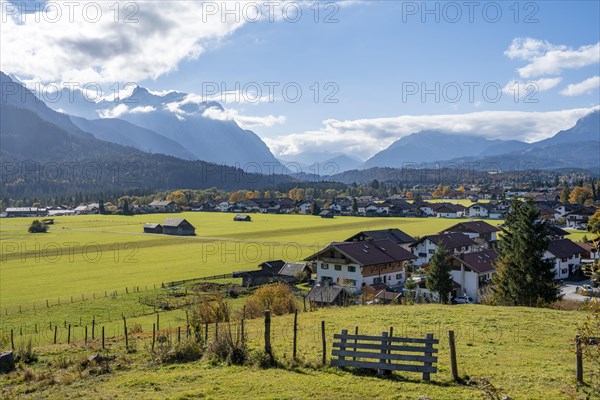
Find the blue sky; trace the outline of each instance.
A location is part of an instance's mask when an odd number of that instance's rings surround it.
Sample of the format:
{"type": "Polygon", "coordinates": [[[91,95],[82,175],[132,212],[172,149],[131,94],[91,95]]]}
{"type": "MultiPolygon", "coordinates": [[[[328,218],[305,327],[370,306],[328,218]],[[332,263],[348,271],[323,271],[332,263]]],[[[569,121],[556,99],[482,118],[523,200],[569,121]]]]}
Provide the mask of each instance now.
{"type": "MultiPolygon", "coordinates": [[[[282,10],[274,11],[275,21],[270,23],[264,11],[260,22],[231,25],[232,16],[208,33],[194,31],[189,24],[203,24],[202,18],[184,20],[184,2],[162,2],[160,8],[149,10],[149,3],[139,3],[139,29],[151,24],[151,10],[164,19],[171,12],[174,20],[187,24],[176,39],[156,34],[155,41],[170,41],[152,55],[114,52],[103,60],[91,57],[89,62],[95,71],[117,70],[112,74],[100,72],[97,78],[112,82],[131,65],[132,72],[122,78],[155,90],[178,90],[201,95],[207,83],[223,84],[230,90],[256,82],[266,96],[268,89],[264,82],[278,82],[274,99],[253,104],[230,97],[226,107],[239,123],[256,118],[249,126],[266,141],[277,155],[319,150],[332,151],[339,149],[365,159],[379,148],[419,127],[429,127],[426,116],[441,115],[461,115],[486,112],[551,113],[553,124],[535,126],[530,136],[524,131],[513,134],[519,139],[534,140],[549,134],[550,130],[563,127],[600,103],[597,79],[600,74],[596,46],[600,40],[600,1],[473,2],[471,23],[468,2],[446,2],[356,1],[339,3],[321,2],[316,23],[313,2],[299,3],[303,12],[298,22],[292,23],[282,18],[282,10]],[[281,86],[296,82],[303,92],[300,101],[293,103],[283,98],[281,86]],[[531,82],[529,98],[517,97],[507,88],[514,79],[522,85],[531,82]],[[154,63],[162,56],[167,60],[160,69],[144,68],[134,71],[134,64],[154,63]],[[422,84],[440,95],[439,102],[432,93],[421,99],[422,84]],[[347,146],[339,146],[338,142],[353,135],[359,138],[347,146]],[[419,116],[419,122],[406,123],[402,116],[419,116]],[[177,54],[167,54],[169,47],[183,47],[177,54]],[[332,97],[337,103],[325,102],[325,95],[333,93],[339,89],[332,97]],[[320,88],[319,102],[314,99],[315,82],[320,88]],[[465,81],[475,85],[470,99],[465,81]],[[351,121],[362,121],[359,128],[352,127],[351,121]],[[197,40],[179,43],[183,36],[197,40]],[[338,22],[324,23],[328,15],[338,22]],[[203,49],[185,49],[199,43],[203,49]],[[438,11],[426,15],[424,7],[438,11]],[[488,98],[483,92],[483,85],[488,85],[488,98]],[[126,61],[117,64],[117,56],[126,61]],[[336,122],[345,123],[341,130],[336,122]],[[456,88],[463,91],[459,97],[456,88]]],[[[43,74],[2,57],[2,68],[25,78],[60,81],[66,79],[64,73],[47,71],[43,74]]],[[[498,126],[496,130],[481,126],[482,115],[467,130],[485,130],[489,136],[502,136],[506,126],[498,126]]],[[[101,35],[113,30],[116,38],[129,32],[120,23],[104,26],[101,35]]],[[[79,63],[73,76],[83,77],[86,65],[79,63]]],[[[147,38],[139,39],[148,48],[157,44],[143,42],[147,38]]],[[[460,124],[456,124],[449,130],[459,130],[460,124]]],[[[503,119],[513,114],[497,114],[503,119]]],[[[219,8],[216,17],[221,17],[223,10],[219,8]]],[[[25,40],[22,46],[33,46],[25,40]]]]}

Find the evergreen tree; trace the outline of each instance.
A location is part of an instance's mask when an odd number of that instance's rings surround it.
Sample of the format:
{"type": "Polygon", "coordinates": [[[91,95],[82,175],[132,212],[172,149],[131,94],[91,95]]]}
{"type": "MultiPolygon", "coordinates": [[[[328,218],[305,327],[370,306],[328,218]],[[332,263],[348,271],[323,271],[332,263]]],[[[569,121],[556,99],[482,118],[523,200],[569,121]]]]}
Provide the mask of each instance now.
{"type": "Polygon", "coordinates": [[[358,212],[358,203],[356,197],[354,197],[352,203],[352,210],[354,214],[357,214],[358,212]]]}
{"type": "Polygon", "coordinates": [[[123,203],[123,205],[122,209],[123,215],[131,215],[131,212],[129,207],[129,203],[127,199],[125,199],[123,203]]]}
{"type": "Polygon", "coordinates": [[[102,214],[106,214],[106,211],[104,205],[104,201],[101,199],[99,202],[99,213],[102,214]]]}
{"type": "Polygon", "coordinates": [[[571,193],[570,189],[568,187],[564,187],[562,191],[560,197],[560,202],[563,204],[568,204],[571,193]]]}
{"type": "Polygon", "coordinates": [[[449,294],[453,288],[453,281],[451,275],[451,265],[445,249],[441,246],[439,246],[436,252],[432,257],[430,261],[426,282],[427,289],[438,294],[440,303],[447,303],[449,294]]]}
{"type": "Polygon", "coordinates": [[[598,196],[596,187],[592,179],[591,183],[592,197],[592,201],[594,201],[598,200],[598,196]]]}
{"type": "Polygon", "coordinates": [[[321,209],[317,202],[315,201],[313,201],[311,205],[311,215],[319,215],[321,211],[321,209]]]}
{"type": "Polygon", "coordinates": [[[551,261],[542,259],[549,243],[547,222],[539,220],[539,212],[535,207],[532,199],[526,202],[514,201],[506,217],[505,225],[501,227],[502,233],[499,240],[499,256],[496,262],[496,274],[493,279],[495,300],[501,304],[525,306],[535,306],[555,302],[561,298],[560,287],[554,280],[554,266],[551,261]]]}

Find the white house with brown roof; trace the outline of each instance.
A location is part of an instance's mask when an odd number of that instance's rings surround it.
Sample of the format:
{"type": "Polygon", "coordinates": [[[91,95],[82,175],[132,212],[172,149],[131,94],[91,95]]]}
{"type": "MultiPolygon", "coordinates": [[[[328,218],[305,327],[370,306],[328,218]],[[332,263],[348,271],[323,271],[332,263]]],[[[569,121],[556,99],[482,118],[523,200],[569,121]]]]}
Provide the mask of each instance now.
{"type": "Polygon", "coordinates": [[[410,245],[411,252],[418,258],[414,261],[414,266],[420,266],[428,263],[441,245],[449,254],[468,253],[475,251],[478,244],[465,234],[461,233],[443,233],[445,234],[432,235],[428,235],[421,238],[421,239],[410,245]]]}
{"type": "Polygon", "coordinates": [[[584,249],[582,247],[568,239],[559,239],[550,241],[548,248],[544,254],[543,258],[552,261],[554,265],[555,279],[567,279],[569,275],[577,271],[580,267],[582,257],[584,253],[584,249]]]}
{"type": "Polygon", "coordinates": [[[310,256],[305,260],[315,262],[316,268],[317,281],[348,286],[360,291],[363,286],[382,283],[392,287],[403,283],[405,279],[405,262],[416,259],[414,255],[389,239],[369,240],[357,242],[333,242],[320,251],[310,256]]]}
{"type": "Polygon", "coordinates": [[[454,281],[460,285],[460,289],[458,291],[458,295],[467,296],[471,297],[475,302],[479,302],[479,297],[480,289],[491,282],[495,269],[494,263],[498,255],[494,249],[490,249],[481,251],[469,253],[463,253],[451,256],[452,269],[451,274],[454,281]]]}

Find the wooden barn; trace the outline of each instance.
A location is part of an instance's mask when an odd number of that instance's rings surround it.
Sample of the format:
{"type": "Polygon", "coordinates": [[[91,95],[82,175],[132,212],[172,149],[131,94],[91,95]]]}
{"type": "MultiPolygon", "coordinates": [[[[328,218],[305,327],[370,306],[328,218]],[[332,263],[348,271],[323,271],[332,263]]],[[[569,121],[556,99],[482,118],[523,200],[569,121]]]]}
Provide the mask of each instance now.
{"type": "Polygon", "coordinates": [[[181,218],[166,218],[162,225],[163,230],[163,234],[172,235],[187,236],[191,236],[195,235],[195,227],[191,224],[185,219],[181,218]]]}
{"type": "Polygon", "coordinates": [[[163,233],[163,228],[161,224],[153,223],[146,223],[144,226],[144,233],[161,234],[163,233]]]}
{"type": "Polygon", "coordinates": [[[252,221],[250,216],[246,214],[238,214],[234,217],[234,221],[243,222],[250,222],[252,221]]]}
{"type": "Polygon", "coordinates": [[[319,215],[322,218],[334,218],[335,214],[335,212],[334,211],[330,209],[327,209],[320,212],[319,215]]]}

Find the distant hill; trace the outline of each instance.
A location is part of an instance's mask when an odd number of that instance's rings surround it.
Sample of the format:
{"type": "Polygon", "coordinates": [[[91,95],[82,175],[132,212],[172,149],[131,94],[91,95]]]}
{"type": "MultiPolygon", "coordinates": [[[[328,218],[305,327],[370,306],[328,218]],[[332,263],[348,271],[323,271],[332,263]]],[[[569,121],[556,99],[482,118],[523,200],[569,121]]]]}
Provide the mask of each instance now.
{"type": "Polygon", "coordinates": [[[430,168],[435,162],[466,162],[481,165],[495,164],[501,170],[518,169],[519,164],[533,164],[540,169],[571,168],[582,168],[596,171],[600,170],[600,111],[595,111],[578,120],[574,127],[557,133],[552,137],[538,142],[528,143],[519,141],[491,140],[476,136],[457,133],[434,131],[423,131],[403,137],[365,162],[364,168],[383,167],[400,168],[409,164],[424,164],[430,168]]]}

